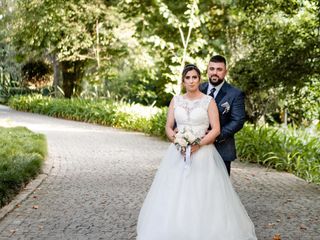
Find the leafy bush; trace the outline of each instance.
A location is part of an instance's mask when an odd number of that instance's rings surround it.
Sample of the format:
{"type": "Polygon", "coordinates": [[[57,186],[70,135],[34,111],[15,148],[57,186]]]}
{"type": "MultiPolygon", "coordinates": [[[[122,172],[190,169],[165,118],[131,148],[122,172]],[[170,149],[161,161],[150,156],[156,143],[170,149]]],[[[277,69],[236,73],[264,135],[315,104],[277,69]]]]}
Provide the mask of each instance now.
{"type": "Polygon", "coordinates": [[[161,110],[150,119],[151,125],[151,127],[147,133],[157,136],[162,136],[160,137],[166,138],[165,131],[165,127],[167,116],[167,108],[162,108],[161,110]]]}
{"type": "Polygon", "coordinates": [[[33,133],[29,130],[23,127],[7,128],[0,127],[0,207],[9,202],[12,198],[22,187],[39,173],[43,162],[47,152],[45,137],[42,135],[33,133]]]}
{"type": "MultiPolygon", "coordinates": [[[[167,108],[148,107],[137,104],[130,104],[122,102],[112,102],[104,100],[80,99],[56,99],[47,97],[37,96],[23,96],[11,98],[9,104],[12,107],[18,110],[34,112],[44,114],[51,116],[111,126],[131,130],[144,132],[148,134],[165,138],[165,127],[167,112],[167,108]]],[[[241,160],[253,162],[261,164],[281,170],[291,172],[309,181],[320,183],[320,143],[319,138],[310,136],[303,131],[268,127],[256,127],[248,124],[236,135],[238,154],[241,160]]]]}
{"type": "Polygon", "coordinates": [[[35,95],[31,96],[19,96],[11,98],[9,102],[10,107],[19,110],[43,114],[55,117],[104,125],[131,130],[144,132],[156,136],[165,137],[165,130],[164,132],[167,111],[166,108],[148,107],[138,104],[130,104],[123,102],[113,102],[105,100],[95,99],[88,99],[74,98],[70,100],[68,99],[60,99],[48,97],[44,97],[40,95],[35,95]]]}
{"type": "Polygon", "coordinates": [[[252,125],[246,125],[236,136],[236,141],[238,154],[241,159],[262,164],[276,169],[293,173],[298,176],[312,182],[320,183],[320,139],[305,132],[294,129],[285,129],[265,126],[255,127],[252,125]]]}

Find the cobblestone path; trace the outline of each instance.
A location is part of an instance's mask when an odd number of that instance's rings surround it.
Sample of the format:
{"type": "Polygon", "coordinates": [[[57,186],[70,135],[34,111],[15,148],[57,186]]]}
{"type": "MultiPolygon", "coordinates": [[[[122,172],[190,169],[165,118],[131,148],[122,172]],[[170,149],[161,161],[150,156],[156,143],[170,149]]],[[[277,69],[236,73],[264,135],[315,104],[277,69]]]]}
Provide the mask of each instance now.
{"type": "MultiPolygon", "coordinates": [[[[52,118],[35,114],[14,111],[0,105],[0,125],[12,126],[23,125],[34,131],[44,133],[47,137],[49,152],[47,163],[52,169],[41,185],[35,188],[33,192],[12,211],[0,220],[0,239],[43,240],[52,240],[61,239],[66,240],[83,239],[128,240],[135,239],[135,230],[138,213],[156,170],[169,143],[156,138],[146,136],[140,133],[130,132],[89,124],[52,118]]],[[[283,240],[320,240],[320,187],[306,182],[290,174],[279,172],[254,165],[235,162],[232,169],[232,182],[255,225],[257,234],[259,240],[271,240],[275,234],[280,234],[283,240]]]]}

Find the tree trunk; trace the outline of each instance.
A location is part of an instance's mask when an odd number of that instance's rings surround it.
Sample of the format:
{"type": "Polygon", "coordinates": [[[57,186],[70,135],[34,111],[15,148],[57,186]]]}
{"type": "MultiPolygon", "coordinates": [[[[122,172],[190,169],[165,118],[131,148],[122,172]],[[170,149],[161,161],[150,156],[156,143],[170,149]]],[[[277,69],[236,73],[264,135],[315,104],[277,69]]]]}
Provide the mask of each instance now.
{"type": "Polygon", "coordinates": [[[79,95],[81,91],[81,81],[83,74],[83,64],[85,64],[81,61],[62,61],[61,63],[61,67],[63,79],[63,83],[62,87],[64,92],[65,98],[71,98],[74,94],[79,95]]]}
{"type": "Polygon", "coordinates": [[[60,70],[58,60],[57,62],[56,54],[53,54],[51,57],[52,62],[53,66],[54,74],[53,84],[54,90],[54,94],[57,98],[58,92],[58,88],[60,80],[59,78],[60,74],[60,70]]]}

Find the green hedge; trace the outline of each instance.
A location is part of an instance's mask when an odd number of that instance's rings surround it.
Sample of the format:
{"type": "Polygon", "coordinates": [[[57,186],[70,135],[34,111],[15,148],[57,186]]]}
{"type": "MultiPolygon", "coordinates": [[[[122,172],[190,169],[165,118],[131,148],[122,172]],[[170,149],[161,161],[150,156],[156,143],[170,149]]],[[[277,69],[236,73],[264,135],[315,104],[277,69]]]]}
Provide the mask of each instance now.
{"type": "MultiPolygon", "coordinates": [[[[77,99],[56,99],[48,97],[36,96],[23,96],[10,98],[9,105],[18,110],[34,112],[51,116],[105,125],[143,132],[155,136],[165,137],[165,125],[167,112],[167,108],[146,107],[138,104],[129,104],[122,102],[111,102],[103,100],[77,99]]],[[[285,171],[291,172],[302,178],[313,182],[320,183],[320,143],[319,138],[311,137],[304,133],[291,129],[282,130],[278,128],[266,127],[255,127],[250,125],[247,125],[236,135],[238,154],[241,160],[254,162],[285,171]]]]}
{"type": "Polygon", "coordinates": [[[255,127],[247,124],[241,131],[236,134],[236,141],[238,153],[240,159],[258,163],[278,170],[290,172],[310,182],[320,183],[320,139],[317,137],[313,137],[304,131],[301,131],[294,129],[279,128],[264,126],[255,127]]]}
{"type": "Polygon", "coordinates": [[[7,128],[0,127],[0,208],[10,201],[15,194],[27,183],[39,173],[47,151],[46,141],[44,135],[32,133],[31,131],[23,127],[7,128]]]}
{"type": "Polygon", "coordinates": [[[167,108],[148,107],[137,104],[130,104],[123,102],[113,102],[104,100],[75,98],[70,100],[66,99],[46,97],[39,95],[19,96],[10,98],[9,102],[9,106],[17,110],[42,114],[55,117],[104,125],[130,130],[143,132],[154,136],[165,137],[164,129],[166,120],[167,108]]]}

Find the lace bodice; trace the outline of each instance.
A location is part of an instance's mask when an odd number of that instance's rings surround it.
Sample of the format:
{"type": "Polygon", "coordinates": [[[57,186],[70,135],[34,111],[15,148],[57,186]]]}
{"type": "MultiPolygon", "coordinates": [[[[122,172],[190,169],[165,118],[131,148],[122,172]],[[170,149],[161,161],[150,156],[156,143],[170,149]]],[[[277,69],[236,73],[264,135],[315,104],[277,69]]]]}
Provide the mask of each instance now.
{"type": "Polygon", "coordinates": [[[174,97],[174,113],[177,126],[178,130],[182,130],[185,128],[191,128],[195,134],[199,137],[204,136],[207,129],[209,125],[209,119],[207,110],[211,97],[206,95],[199,99],[193,100],[189,100],[180,95],[174,97]]]}

